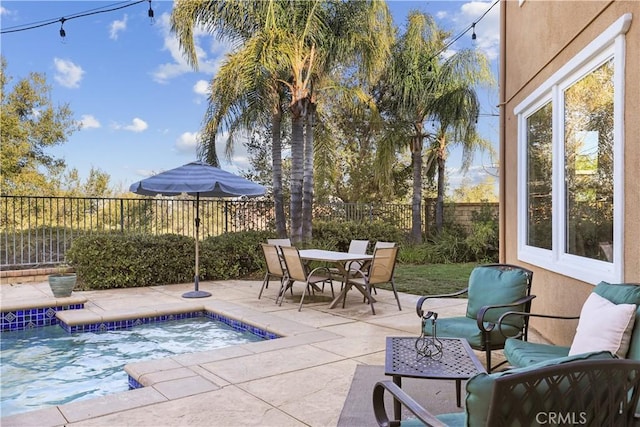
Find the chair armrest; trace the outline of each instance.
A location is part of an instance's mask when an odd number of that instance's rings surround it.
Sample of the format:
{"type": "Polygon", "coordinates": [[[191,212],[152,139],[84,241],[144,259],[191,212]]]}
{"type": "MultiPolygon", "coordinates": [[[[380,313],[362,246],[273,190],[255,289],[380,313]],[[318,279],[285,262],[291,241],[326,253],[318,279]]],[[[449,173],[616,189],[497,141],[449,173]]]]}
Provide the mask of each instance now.
{"type": "Polygon", "coordinates": [[[517,316],[530,317],[546,318],[562,320],[575,320],[579,319],[579,316],[569,316],[549,315],[534,313],[520,312],[514,311],[510,311],[503,314],[498,320],[497,325],[501,334],[506,338],[519,338],[520,335],[510,337],[505,334],[502,329],[502,324],[505,319],[510,316],[517,315],[517,316]]]}
{"type": "Polygon", "coordinates": [[[384,395],[385,389],[397,400],[420,420],[428,426],[447,426],[440,421],[406,393],[399,387],[390,380],[376,382],[373,392],[373,405],[375,415],[378,425],[386,427],[394,425],[400,425],[400,420],[389,421],[385,407],[384,395]]]}
{"type": "Polygon", "coordinates": [[[438,298],[443,298],[459,296],[468,292],[468,288],[452,293],[446,294],[434,295],[424,296],[420,297],[416,304],[416,310],[418,317],[422,317],[424,313],[422,306],[427,299],[438,298]]]}
{"type": "MultiPolygon", "coordinates": [[[[481,331],[488,332],[492,331],[496,326],[496,324],[492,322],[487,322],[485,326],[484,318],[486,314],[489,310],[497,308],[514,307],[527,303],[534,299],[537,296],[533,295],[528,295],[508,304],[496,305],[490,305],[481,307],[477,315],[477,323],[478,327],[481,331]]],[[[504,315],[499,318],[501,320],[504,315]]]]}

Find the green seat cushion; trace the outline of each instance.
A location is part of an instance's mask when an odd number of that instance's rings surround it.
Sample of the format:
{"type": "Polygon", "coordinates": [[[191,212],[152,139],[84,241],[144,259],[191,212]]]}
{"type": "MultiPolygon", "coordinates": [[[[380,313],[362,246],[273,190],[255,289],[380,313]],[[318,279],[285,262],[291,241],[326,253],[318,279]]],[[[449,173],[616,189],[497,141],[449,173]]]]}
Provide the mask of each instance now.
{"type": "MultiPolygon", "coordinates": [[[[477,349],[482,349],[484,344],[484,339],[482,333],[479,329],[476,320],[466,317],[453,317],[449,318],[439,318],[436,325],[437,327],[436,335],[439,337],[449,337],[464,338],[468,341],[470,346],[477,349]]],[[[505,340],[504,335],[496,328],[490,333],[490,337],[492,346],[501,346],[505,340]]],[[[503,325],[502,331],[508,335],[516,335],[520,329],[509,325],[503,325]]],[[[432,330],[431,323],[427,321],[424,328],[425,335],[432,335],[432,330]]]]}
{"type": "Polygon", "coordinates": [[[437,415],[436,418],[445,424],[449,427],[466,427],[466,416],[465,412],[459,412],[457,413],[453,413],[437,415]]]}
{"type": "Polygon", "coordinates": [[[605,282],[600,282],[592,291],[615,304],[637,304],[634,328],[632,334],[629,349],[626,357],[635,360],[640,360],[640,286],[631,284],[612,284],[605,282]]]}
{"type": "Polygon", "coordinates": [[[504,348],[504,357],[508,360],[510,365],[517,368],[526,367],[534,364],[543,362],[568,356],[570,347],[552,345],[528,342],[517,339],[510,338],[506,340],[504,348]]]}
{"type": "MultiPolygon", "coordinates": [[[[507,371],[489,374],[485,373],[480,373],[469,379],[466,386],[467,394],[465,411],[467,415],[467,425],[471,427],[476,426],[487,427],[488,412],[493,390],[495,379],[505,375],[524,372],[539,369],[543,367],[567,363],[580,360],[595,359],[614,359],[615,357],[609,352],[594,352],[545,361],[531,365],[527,367],[514,369],[507,371]]],[[[527,399],[524,395],[522,399],[527,399]]]]}
{"type": "MultiPolygon", "coordinates": [[[[521,298],[527,296],[528,279],[527,274],[521,270],[502,270],[488,266],[475,267],[469,278],[468,297],[468,302],[466,316],[472,319],[476,319],[478,312],[482,307],[490,305],[499,305],[512,303],[521,298]]],[[[485,316],[485,320],[489,322],[496,322],[502,314],[508,311],[522,311],[523,307],[507,307],[489,310],[485,316]]],[[[513,326],[522,327],[523,319],[513,315],[509,320],[513,326]]]]}

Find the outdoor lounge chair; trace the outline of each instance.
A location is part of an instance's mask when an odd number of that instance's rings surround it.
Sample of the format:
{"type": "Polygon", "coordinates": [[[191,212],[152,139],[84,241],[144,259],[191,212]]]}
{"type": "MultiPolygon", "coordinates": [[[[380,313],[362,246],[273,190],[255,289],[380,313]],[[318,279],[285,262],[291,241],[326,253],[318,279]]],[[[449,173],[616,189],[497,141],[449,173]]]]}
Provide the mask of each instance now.
{"type": "MultiPolygon", "coordinates": [[[[570,354],[571,347],[558,345],[528,342],[521,340],[520,336],[511,334],[502,326],[513,316],[519,318],[540,317],[559,321],[576,320],[580,319],[579,328],[583,317],[587,320],[594,319],[593,327],[588,330],[582,331],[586,339],[598,347],[610,343],[614,346],[609,350],[618,350],[623,338],[619,337],[607,337],[601,335],[610,333],[618,311],[622,310],[621,304],[631,304],[636,305],[632,331],[622,331],[630,336],[625,354],[619,356],[640,361],[640,284],[612,284],[603,281],[593,288],[592,295],[596,294],[616,306],[608,310],[600,308],[591,313],[583,306],[581,316],[565,316],[513,311],[507,312],[501,316],[498,322],[498,328],[507,337],[504,348],[504,355],[508,364],[514,367],[523,367],[553,359],[565,357],[570,354]]],[[[579,346],[579,337],[577,333],[573,343],[579,346]]],[[[607,349],[603,347],[593,348],[601,351],[607,349]]]]}
{"type": "Polygon", "coordinates": [[[628,360],[614,359],[610,352],[598,352],[579,355],[520,369],[489,374],[481,373],[469,379],[466,386],[467,394],[464,412],[435,415],[431,413],[390,380],[378,382],[373,389],[373,409],[379,426],[415,425],[440,426],[515,426],[550,425],[633,426],[634,415],[640,392],[640,362],[628,360]],[[418,419],[404,420],[389,420],[385,406],[384,393],[387,391],[418,419]]]}
{"type": "MultiPolygon", "coordinates": [[[[530,312],[531,300],[536,297],[530,294],[533,272],[518,266],[507,264],[488,264],[474,268],[469,278],[468,287],[460,291],[448,294],[424,296],[418,300],[416,308],[417,313],[423,320],[422,330],[425,335],[432,335],[432,327],[424,320],[431,314],[423,310],[423,305],[428,299],[453,297],[468,294],[466,316],[444,318],[440,317],[437,321],[437,335],[445,337],[465,338],[471,347],[476,350],[485,351],[487,372],[491,372],[491,351],[504,348],[505,337],[496,326],[501,315],[510,310],[522,312],[530,312]]],[[[508,336],[516,336],[520,339],[526,341],[528,337],[528,317],[522,316],[514,316],[503,324],[504,333],[508,336]]]]}

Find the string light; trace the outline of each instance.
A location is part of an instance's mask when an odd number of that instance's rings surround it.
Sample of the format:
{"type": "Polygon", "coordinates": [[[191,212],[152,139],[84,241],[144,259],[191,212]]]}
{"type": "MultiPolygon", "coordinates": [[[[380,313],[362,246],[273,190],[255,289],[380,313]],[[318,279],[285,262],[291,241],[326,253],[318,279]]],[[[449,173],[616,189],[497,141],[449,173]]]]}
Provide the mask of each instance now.
{"type": "Polygon", "coordinates": [[[66,20],[64,17],[60,19],[61,26],[59,32],[61,38],[64,39],[65,39],[66,35],[66,32],[63,27],[64,23],[66,20]]]}
{"type": "Polygon", "coordinates": [[[487,14],[491,10],[500,2],[500,0],[496,0],[480,17],[459,34],[451,41],[445,45],[445,46],[432,56],[429,60],[430,61],[437,57],[444,52],[464,35],[470,31],[468,30],[472,30],[472,41],[477,39],[475,32],[475,25],[481,21],[487,14]]]}
{"type": "MultiPolygon", "coordinates": [[[[69,15],[65,17],[45,20],[34,23],[15,26],[0,30],[0,34],[5,34],[30,30],[58,23],[64,24],[65,21],[98,14],[110,12],[134,6],[147,1],[152,2],[149,0],[138,0],[131,2],[128,1],[116,3],[96,9],[92,9],[88,11],[69,15]]],[[[61,25],[60,36],[64,38],[67,34],[61,25]]],[[[149,12],[149,16],[152,17],[153,11],[150,6],[149,12]]]]}
{"type": "Polygon", "coordinates": [[[148,0],[149,4],[148,16],[150,19],[152,25],[155,22],[154,17],[154,12],[151,6],[151,1],[153,0],[148,0]]]}

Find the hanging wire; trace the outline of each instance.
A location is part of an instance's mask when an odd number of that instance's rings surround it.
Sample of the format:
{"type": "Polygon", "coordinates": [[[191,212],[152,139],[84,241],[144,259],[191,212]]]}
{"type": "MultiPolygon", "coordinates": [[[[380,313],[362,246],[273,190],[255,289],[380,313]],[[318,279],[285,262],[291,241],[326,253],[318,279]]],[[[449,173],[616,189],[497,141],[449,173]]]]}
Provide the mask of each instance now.
{"type": "MultiPolygon", "coordinates": [[[[63,23],[70,20],[93,15],[110,12],[130,7],[144,2],[149,0],[137,0],[132,2],[121,2],[113,4],[66,16],[62,18],[58,18],[40,21],[34,23],[18,25],[0,30],[0,34],[4,34],[25,31],[50,25],[55,24],[59,22],[63,23]]],[[[60,34],[63,38],[64,31],[61,27],[60,34]]],[[[150,13],[154,12],[150,8],[150,13]]]]}
{"type": "Polygon", "coordinates": [[[468,26],[459,34],[452,40],[430,58],[429,57],[429,62],[444,52],[452,45],[457,41],[463,36],[471,30],[473,29],[472,40],[476,40],[477,37],[475,33],[475,25],[481,21],[488,13],[490,11],[501,1],[499,0],[495,0],[491,5],[478,19],[468,26]]]}

